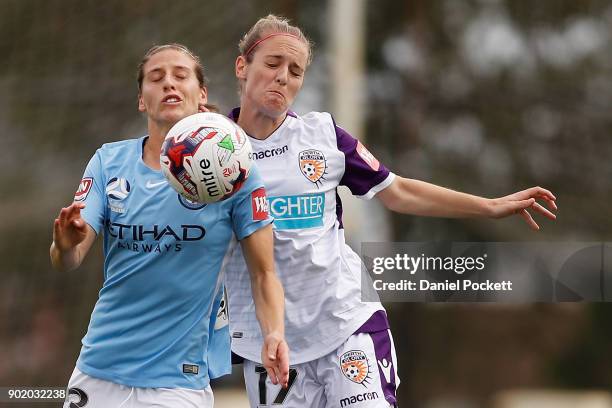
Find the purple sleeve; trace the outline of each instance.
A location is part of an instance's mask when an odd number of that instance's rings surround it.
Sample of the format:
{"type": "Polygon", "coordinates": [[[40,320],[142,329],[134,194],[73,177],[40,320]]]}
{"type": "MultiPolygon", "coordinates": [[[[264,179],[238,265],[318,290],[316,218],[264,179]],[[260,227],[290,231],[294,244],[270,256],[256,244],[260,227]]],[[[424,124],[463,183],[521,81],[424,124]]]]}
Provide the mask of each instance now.
{"type": "Polygon", "coordinates": [[[381,163],[356,139],[343,129],[334,124],[336,135],[338,149],[345,154],[345,172],[339,184],[348,187],[353,195],[368,199],[372,198],[375,194],[388,186],[393,180],[393,174],[381,163]]]}

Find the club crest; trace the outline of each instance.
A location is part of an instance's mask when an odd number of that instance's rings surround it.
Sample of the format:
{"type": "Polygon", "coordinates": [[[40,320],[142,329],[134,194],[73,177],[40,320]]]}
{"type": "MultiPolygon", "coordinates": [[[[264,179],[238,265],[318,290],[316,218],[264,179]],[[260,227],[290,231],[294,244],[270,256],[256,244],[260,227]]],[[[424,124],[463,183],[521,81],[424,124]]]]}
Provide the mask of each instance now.
{"type": "Polygon", "coordinates": [[[361,350],[352,350],[343,354],[340,358],[340,367],[344,376],[352,382],[366,386],[369,382],[370,376],[370,366],[366,354],[361,350]]]}
{"type": "Polygon", "coordinates": [[[299,164],[302,174],[310,181],[316,184],[322,182],[319,180],[323,179],[327,169],[327,165],[325,157],[321,151],[312,149],[306,150],[299,153],[299,164]]]}

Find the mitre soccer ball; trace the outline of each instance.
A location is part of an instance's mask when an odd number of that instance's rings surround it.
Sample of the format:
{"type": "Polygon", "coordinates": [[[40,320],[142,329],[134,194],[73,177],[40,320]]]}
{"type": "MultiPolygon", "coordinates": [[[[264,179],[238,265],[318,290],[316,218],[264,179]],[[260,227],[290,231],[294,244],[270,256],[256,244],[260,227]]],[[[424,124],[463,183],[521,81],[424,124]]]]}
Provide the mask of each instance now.
{"type": "Polygon", "coordinates": [[[169,131],[162,146],[160,161],[162,172],[174,189],[188,200],[200,203],[212,203],[229,198],[240,189],[248,177],[252,163],[252,151],[250,143],[244,131],[228,118],[219,114],[207,112],[189,116],[176,123],[169,131]]]}

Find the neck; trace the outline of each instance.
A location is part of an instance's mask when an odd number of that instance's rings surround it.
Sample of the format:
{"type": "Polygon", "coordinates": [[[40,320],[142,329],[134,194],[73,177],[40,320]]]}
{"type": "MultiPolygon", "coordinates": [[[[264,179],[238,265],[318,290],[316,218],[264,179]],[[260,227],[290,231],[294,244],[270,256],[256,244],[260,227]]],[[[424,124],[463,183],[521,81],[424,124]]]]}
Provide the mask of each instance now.
{"type": "Polygon", "coordinates": [[[245,104],[241,104],[240,115],[237,123],[248,135],[259,140],[263,140],[270,136],[283,122],[287,114],[286,112],[278,116],[274,117],[267,115],[260,111],[252,108],[245,104]]]}
{"type": "Polygon", "coordinates": [[[149,136],[144,144],[143,153],[143,162],[149,167],[155,170],[160,170],[160,155],[161,147],[166,135],[172,126],[168,124],[162,124],[149,120],[148,123],[148,132],[149,136]]]}

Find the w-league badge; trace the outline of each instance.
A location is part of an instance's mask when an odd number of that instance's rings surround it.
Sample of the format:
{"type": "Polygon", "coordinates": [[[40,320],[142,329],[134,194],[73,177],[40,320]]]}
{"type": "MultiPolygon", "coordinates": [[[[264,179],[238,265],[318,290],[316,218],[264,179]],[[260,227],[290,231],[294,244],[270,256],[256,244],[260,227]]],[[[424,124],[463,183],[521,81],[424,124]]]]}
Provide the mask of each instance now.
{"type": "Polygon", "coordinates": [[[325,157],[321,151],[313,149],[305,150],[299,153],[299,166],[302,173],[307,179],[313,183],[318,184],[323,177],[327,169],[327,166],[325,157]]]}
{"type": "Polygon", "coordinates": [[[340,367],[344,376],[352,382],[363,385],[365,388],[369,384],[370,376],[370,365],[365,352],[361,350],[352,350],[343,354],[340,358],[340,367]]]}
{"type": "Polygon", "coordinates": [[[89,193],[93,183],[93,178],[89,177],[84,177],[81,181],[77,190],[74,197],[74,201],[84,201],[89,193]]]}

